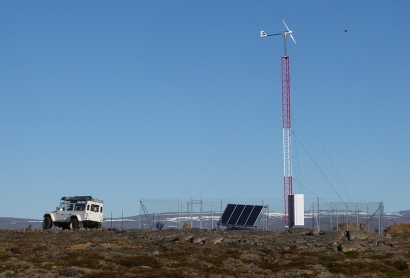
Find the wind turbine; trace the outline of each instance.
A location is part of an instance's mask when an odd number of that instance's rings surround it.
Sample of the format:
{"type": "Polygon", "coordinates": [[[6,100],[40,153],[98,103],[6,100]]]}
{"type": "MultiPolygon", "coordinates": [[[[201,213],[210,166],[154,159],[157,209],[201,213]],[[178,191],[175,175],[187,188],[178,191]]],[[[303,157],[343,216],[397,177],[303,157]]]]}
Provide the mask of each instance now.
{"type": "Polygon", "coordinates": [[[287,30],[288,31],[280,32],[282,33],[270,34],[268,35],[265,31],[261,31],[260,34],[262,38],[265,37],[271,36],[282,35],[284,36],[284,56],[287,56],[287,52],[286,41],[288,34],[294,42],[296,45],[296,42],[292,34],[293,32],[289,29],[284,20],[283,21],[283,22],[287,30]]]}
{"type": "MultiPolygon", "coordinates": [[[[284,221],[286,227],[291,227],[295,225],[295,219],[294,198],[292,186],[292,173],[291,150],[291,122],[290,89],[290,67],[289,56],[287,56],[286,44],[287,36],[289,35],[296,45],[296,42],[292,34],[292,32],[288,27],[284,21],[283,22],[287,30],[287,31],[269,35],[264,31],[260,31],[261,38],[270,36],[283,35],[284,37],[284,50],[285,54],[281,59],[282,90],[282,115],[283,137],[283,149],[284,171],[284,206],[285,214],[284,221]]],[[[301,224],[298,221],[297,225],[301,224]]]]}

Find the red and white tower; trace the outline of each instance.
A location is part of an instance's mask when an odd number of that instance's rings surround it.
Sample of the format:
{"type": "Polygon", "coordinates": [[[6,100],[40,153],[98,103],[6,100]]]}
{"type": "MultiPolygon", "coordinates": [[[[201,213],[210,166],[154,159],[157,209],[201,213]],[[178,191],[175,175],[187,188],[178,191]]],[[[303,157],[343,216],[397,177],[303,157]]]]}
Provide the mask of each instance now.
{"type": "Polygon", "coordinates": [[[289,203],[289,196],[293,195],[292,186],[292,172],[291,149],[291,113],[290,90],[290,74],[289,57],[287,53],[286,41],[288,34],[296,44],[296,42],[292,35],[292,31],[288,27],[284,21],[283,21],[288,31],[269,35],[265,32],[261,30],[261,37],[280,35],[284,35],[284,55],[281,59],[282,92],[282,116],[283,138],[283,149],[284,171],[284,223],[286,227],[292,227],[294,224],[293,215],[289,211],[293,211],[292,204],[289,203]]]}
{"type": "Polygon", "coordinates": [[[283,138],[283,149],[284,171],[284,206],[285,216],[284,218],[285,226],[289,227],[293,226],[291,222],[289,211],[289,196],[293,194],[292,189],[292,171],[291,148],[291,117],[290,94],[290,86],[289,63],[289,57],[284,55],[281,59],[282,85],[282,116],[283,138]]]}

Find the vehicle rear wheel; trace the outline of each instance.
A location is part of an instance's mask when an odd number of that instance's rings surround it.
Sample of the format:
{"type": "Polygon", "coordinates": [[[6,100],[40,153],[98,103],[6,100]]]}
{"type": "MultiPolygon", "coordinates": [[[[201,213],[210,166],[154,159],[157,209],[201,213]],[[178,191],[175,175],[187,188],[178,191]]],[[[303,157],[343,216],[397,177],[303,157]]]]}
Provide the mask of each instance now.
{"type": "Polygon", "coordinates": [[[51,229],[52,223],[51,218],[49,217],[45,217],[43,221],[43,229],[51,229]]]}
{"type": "Polygon", "coordinates": [[[78,220],[76,218],[72,218],[74,219],[71,219],[70,228],[75,230],[79,229],[78,220]]]}

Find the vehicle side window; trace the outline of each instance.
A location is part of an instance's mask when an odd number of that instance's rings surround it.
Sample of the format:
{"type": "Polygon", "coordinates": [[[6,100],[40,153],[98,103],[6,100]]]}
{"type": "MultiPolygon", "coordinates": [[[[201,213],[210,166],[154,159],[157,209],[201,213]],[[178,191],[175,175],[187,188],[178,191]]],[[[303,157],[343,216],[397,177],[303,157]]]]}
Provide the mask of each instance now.
{"type": "Polygon", "coordinates": [[[85,208],[85,204],[76,204],[75,206],[75,210],[78,211],[83,211],[85,208]]]}
{"type": "Polygon", "coordinates": [[[101,214],[103,211],[103,207],[101,207],[100,210],[101,214]]]}
{"type": "Polygon", "coordinates": [[[98,212],[99,210],[99,206],[97,205],[92,204],[91,207],[91,211],[98,212]]]}
{"type": "Polygon", "coordinates": [[[75,205],[71,204],[68,204],[67,209],[68,211],[72,211],[73,210],[73,206],[75,205]]]}
{"type": "Polygon", "coordinates": [[[90,205],[87,205],[87,211],[91,210],[90,209],[90,205]]]}

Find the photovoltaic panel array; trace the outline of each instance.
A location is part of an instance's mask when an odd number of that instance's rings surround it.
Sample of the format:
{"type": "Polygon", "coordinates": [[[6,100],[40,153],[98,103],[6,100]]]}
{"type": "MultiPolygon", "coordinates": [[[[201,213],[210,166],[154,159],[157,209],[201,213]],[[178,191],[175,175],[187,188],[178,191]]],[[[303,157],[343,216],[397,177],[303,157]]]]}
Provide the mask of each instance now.
{"type": "Polygon", "coordinates": [[[221,219],[221,225],[226,226],[234,226],[251,227],[255,227],[255,224],[264,206],[256,205],[248,205],[232,204],[228,204],[223,213],[221,219]]]}

